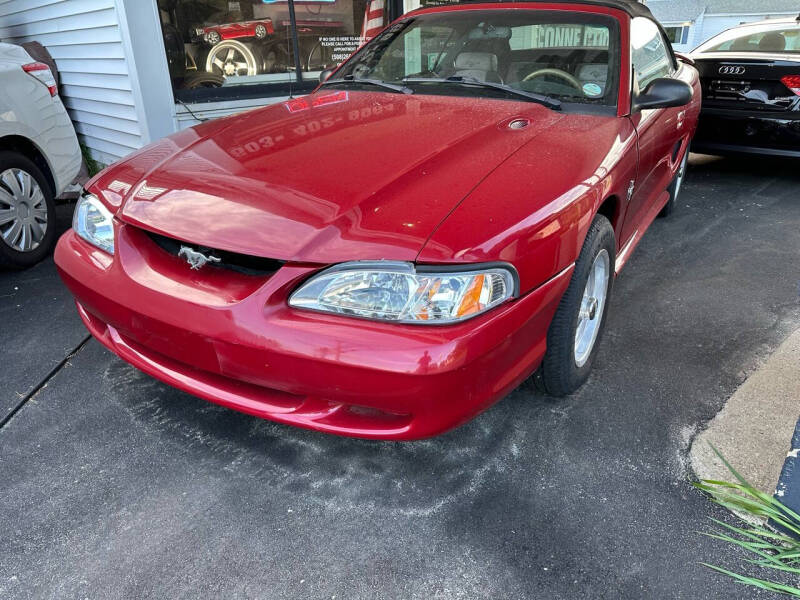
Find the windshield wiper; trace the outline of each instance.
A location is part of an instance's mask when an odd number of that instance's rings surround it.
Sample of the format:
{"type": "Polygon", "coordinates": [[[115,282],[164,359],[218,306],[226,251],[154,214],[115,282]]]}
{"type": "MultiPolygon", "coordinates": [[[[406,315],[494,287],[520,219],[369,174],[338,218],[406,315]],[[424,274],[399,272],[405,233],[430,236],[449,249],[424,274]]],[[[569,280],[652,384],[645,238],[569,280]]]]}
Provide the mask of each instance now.
{"type": "Polygon", "coordinates": [[[403,78],[402,83],[450,83],[476,86],[499,90],[537,102],[552,109],[557,110],[561,109],[562,102],[554,98],[532,92],[528,92],[505,84],[485,81],[473,77],[457,76],[452,76],[445,78],[403,78]]]}
{"type": "Polygon", "coordinates": [[[327,80],[321,84],[322,86],[335,84],[350,83],[372,85],[382,87],[397,92],[408,94],[412,94],[415,92],[410,88],[403,85],[394,84],[377,79],[357,78],[352,75],[347,75],[339,79],[331,79],[327,80]]]}

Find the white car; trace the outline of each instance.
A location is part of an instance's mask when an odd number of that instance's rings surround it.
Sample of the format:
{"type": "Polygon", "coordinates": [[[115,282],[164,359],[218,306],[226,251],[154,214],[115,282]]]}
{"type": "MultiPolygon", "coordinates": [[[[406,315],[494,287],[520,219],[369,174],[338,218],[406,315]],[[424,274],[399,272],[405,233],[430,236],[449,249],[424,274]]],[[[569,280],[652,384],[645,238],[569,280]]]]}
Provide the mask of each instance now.
{"type": "Polygon", "coordinates": [[[54,198],[61,194],[77,175],[81,165],[81,153],[73,125],[59,97],[54,76],[46,64],[35,61],[22,47],[0,42],[0,266],[22,268],[35,264],[50,252],[56,240],[54,198]]]}

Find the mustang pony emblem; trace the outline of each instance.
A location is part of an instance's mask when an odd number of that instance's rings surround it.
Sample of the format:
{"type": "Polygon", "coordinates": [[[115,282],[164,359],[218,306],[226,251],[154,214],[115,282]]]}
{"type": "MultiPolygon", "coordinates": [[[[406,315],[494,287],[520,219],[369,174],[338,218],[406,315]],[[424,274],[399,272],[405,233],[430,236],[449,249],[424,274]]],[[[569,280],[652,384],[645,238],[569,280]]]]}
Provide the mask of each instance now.
{"type": "Polygon", "coordinates": [[[213,256],[207,256],[186,246],[181,246],[181,247],[177,255],[186,259],[192,270],[198,270],[203,267],[207,263],[217,263],[222,262],[220,258],[213,256]]]}

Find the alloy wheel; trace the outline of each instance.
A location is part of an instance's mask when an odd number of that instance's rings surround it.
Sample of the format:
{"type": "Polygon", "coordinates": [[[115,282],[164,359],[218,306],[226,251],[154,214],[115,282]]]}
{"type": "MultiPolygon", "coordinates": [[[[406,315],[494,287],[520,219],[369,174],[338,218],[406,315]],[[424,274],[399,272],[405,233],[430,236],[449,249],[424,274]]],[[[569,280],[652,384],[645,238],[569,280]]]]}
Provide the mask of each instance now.
{"type": "Polygon", "coordinates": [[[610,273],[610,261],[608,252],[603,248],[596,256],[591,268],[584,290],[579,312],[574,345],[574,357],[576,365],[580,368],[585,364],[591,355],[601,327],[607,296],[610,273]]]}
{"type": "Polygon", "coordinates": [[[226,40],[212,47],[206,61],[206,71],[227,77],[238,76],[249,76],[256,75],[258,70],[255,56],[251,50],[243,44],[234,40],[226,40]]]}
{"type": "Polygon", "coordinates": [[[688,161],[688,156],[689,154],[687,149],[678,171],[675,188],[674,197],[677,200],[686,173],[688,161]]]}
{"type": "Polygon", "coordinates": [[[31,252],[40,245],[46,234],[48,225],[47,205],[44,194],[35,178],[26,171],[16,168],[11,168],[0,173],[0,237],[6,245],[19,252],[31,252]]]}

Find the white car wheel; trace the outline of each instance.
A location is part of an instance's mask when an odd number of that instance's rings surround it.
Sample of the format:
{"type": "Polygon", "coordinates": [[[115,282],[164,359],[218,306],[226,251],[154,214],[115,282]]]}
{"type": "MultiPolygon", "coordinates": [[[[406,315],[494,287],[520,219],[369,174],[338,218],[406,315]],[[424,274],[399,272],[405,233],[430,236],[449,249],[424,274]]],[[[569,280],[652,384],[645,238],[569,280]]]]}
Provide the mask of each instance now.
{"type": "Polygon", "coordinates": [[[0,265],[18,268],[28,267],[42,259],[52,248],[55,242],[55,207],[52,193],[46,179],[38,167],[26,157],[17,152],[0,152],[0,265]]]}
{"type": "Polygon", "coordinates": [[[258,74],[258,67],[259,63],[253,49],[243,43],[236,40],[224,40],[210,49],[206,61],[206,71],[225,77],[252,76],[258,74]]]}

